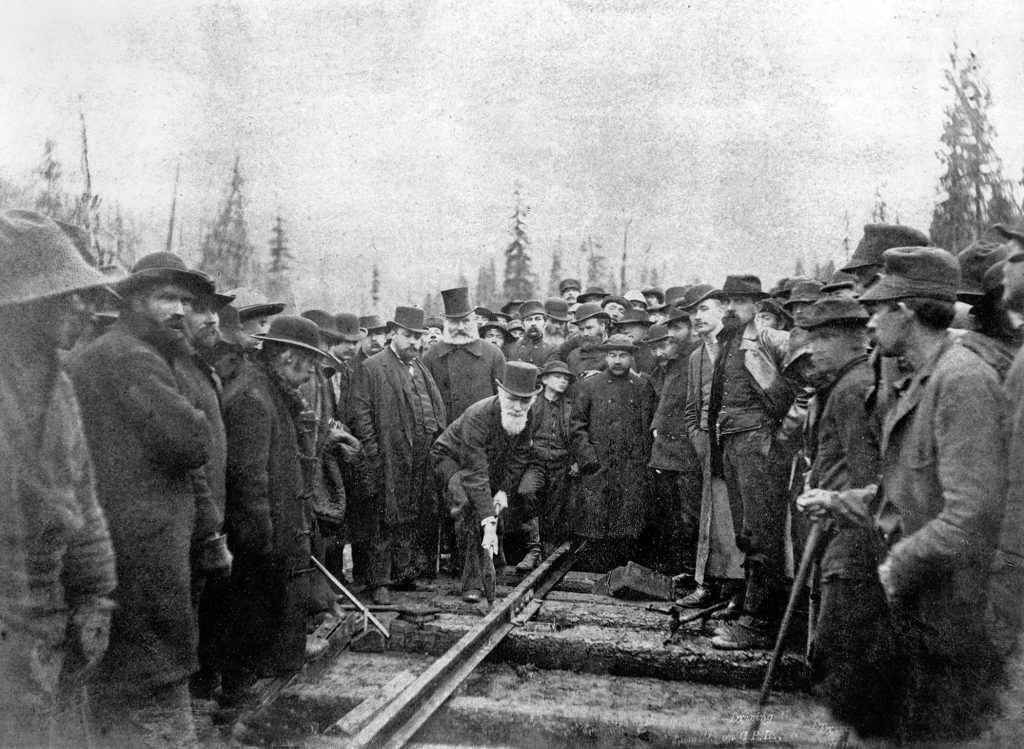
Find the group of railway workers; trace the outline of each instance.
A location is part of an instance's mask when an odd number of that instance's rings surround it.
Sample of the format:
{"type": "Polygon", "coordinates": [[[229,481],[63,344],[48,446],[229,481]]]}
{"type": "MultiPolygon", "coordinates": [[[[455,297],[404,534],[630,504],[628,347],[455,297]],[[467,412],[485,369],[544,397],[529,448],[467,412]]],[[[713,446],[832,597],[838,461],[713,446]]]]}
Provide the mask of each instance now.
{"type": "Polygon", "coordinates": [[[892,742],[966,739],[978,735],[999,710],[999,688],[1016,649],[1024,590],[1024,438],[1020,314],[1024,314],[1024,233],[1003,226],[955,256],[904,225],[869,225],[847,266],[828,280],[785,278],[767,292],[755,275],[729,275],[719,288],[704,284],[612,294],[565,278],[555,299],[511,301],[498,312],[473,305],[467,288],[442,290],[443,314],[400,305],[389,318],[312,310],[295,315],[251,287],[220,292],[212,279],[166,251],[144,256],[126,273],[96,267],[85,232],[26,210],[1,214],[0,437],[3,477],[0,555],[0,746],[188,746],[196,742],[191,701],[216,698],[227,708],[247,704],[258,678],[294,674],[319,646],[311,631],[342,616],[335,591],[311,563],[311,555],[376,606],[391,605],[393,591],[427,587],[442,568],[461,578],[460,595],[472,604],[492,595],[496,563],[527,575],[555,545],[586,538],[580,567],[600,573],[631,560],[676,576],[682,608],[716,611],[712,647],[737,650],[772,648],[790,595],[802,613],[817,691],[838,719],[866,738],[892,742]],[[802,563],[813,565],[805,588],[793,592],[793,576],[802,563]]]}

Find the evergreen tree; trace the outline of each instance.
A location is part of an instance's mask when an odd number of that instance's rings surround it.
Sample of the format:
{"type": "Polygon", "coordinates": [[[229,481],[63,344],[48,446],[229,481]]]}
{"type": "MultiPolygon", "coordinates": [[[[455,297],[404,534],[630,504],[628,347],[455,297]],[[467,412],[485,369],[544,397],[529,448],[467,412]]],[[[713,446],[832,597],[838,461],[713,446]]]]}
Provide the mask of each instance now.
{"type": "Polygon", "coordinates": [[[794,267],[793,273],[794,277],[803,276],[805,275],[805,268],[804,261],[802,257],[798,257],[795,262],[794,267]]]}
{"type": "Polygon", "coordinates": [[[534,280],[531,268],[530,241],[527,235],[525,221],[527,210],[523,207],[518,184],[514,191],[515,204],[512,229],[513,240],[504,251],[506,261],[503,291],[506,299],[519,299],[524,300],[533,298],[534,280]]]}
{"type": "Polygon", "coordinates": [[[606,258],[599,240],[594,240],[593,236],[588,236],[586,243],[586,286],[605,286],[608,282],[609,272],[606,258]]]}
{"type": "Polygon", "coordinates": [[[380,302],[380,273],[378,263],[374,262],[371,273],[371,280],[370,297],[373,311],[378,311],[380,302]]]}
{"type": "Polygon", "coordinates": [[[476,304],[493,310],[498,302],[497,283],[497,279],[495,265],[493,257],[490,257],[486,265],[481,265],[478,271],[476,294],[476,304]]]}
{"type": "Polygon", "coordinates": [[[648,285],[653,288],[660,288],[660,279],[658,269],[655,265],[655,267],[651,267],[648,277],[648,285]]]}
{"type": "Polygon", "coordinates": [[[562,266],[561,249],[559,246],[553,253],[551,270],[549,278],[548,293],[548,297],[559,297],[559,284],[562,279],[562,266]]]}
{"type": "Polygon", "coordinates": [[[63,177],[63,167],[56,155],[56,141],[49,137],[44,144],[44,154],[33,172],[41,182],[34,204],[36,210],[56,220],[65,221],[72,217],[73,209],[63,191],[62,181],[63,177]]]}
{"type": "Polygon", "coordinates": [[[946,169],[939,182],[940,201],[935,206],[930,230],[931,238],[936,245],[956,253],[981,236],[988,226],[997,221],[1017,222],[1021,213],[1014,201],[1012,184],[1003,178],[1001,161],[994,149],[995,131],[988,118],[988,111],[992,101],[990,90],[982,79],[979,61],[973,52],[969,52],[966,61],[961,59],[958,48],[955,44],[950,58],[950,67],[945,72],[946,90],[950,92],[953,101],[944,109],[945,121],[941,140],[942,148],[936,155],[946,169]]]}
{"type": "Polygon", "coordinates": [[[270,251],[270,260],[266,269],[266,293],[271,300],[289,302],[291,298],[291,285],[290,272],[294,259],[287,244],[287,238],[284,230],[282,217],[278,215],[275,220],[269,245],[270,251]]]}
{"type": "Polygon", "coordinates": [[[239,158],[236,158],[227,196],[211,229],[204,239],[201,252],[200,269],[215,279],[220,287],[228,289],[253,284],[257,276],[254,249],[249,241],[244,213],[244,202],[242,191],[244,181],[240,173],[239,158]]]}

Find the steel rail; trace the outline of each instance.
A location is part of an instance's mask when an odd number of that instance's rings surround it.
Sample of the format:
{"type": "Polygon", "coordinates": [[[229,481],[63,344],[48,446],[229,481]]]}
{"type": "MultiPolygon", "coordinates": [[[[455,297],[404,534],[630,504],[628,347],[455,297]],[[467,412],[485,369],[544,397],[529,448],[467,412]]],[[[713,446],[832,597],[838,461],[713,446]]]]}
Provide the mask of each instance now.
{"type": "Polygon", "coordinates": [[[486,616],[443,655],[375,715],[348,741],[340,740],[336,746],[351,749],[375,748],[396,749],[402,748],[508,633],[528,619],[539,607],[540,601],[567,573],[586,544],[585,540],[577,545],[566,543],[558,549],[491,610],[486,616]]]}

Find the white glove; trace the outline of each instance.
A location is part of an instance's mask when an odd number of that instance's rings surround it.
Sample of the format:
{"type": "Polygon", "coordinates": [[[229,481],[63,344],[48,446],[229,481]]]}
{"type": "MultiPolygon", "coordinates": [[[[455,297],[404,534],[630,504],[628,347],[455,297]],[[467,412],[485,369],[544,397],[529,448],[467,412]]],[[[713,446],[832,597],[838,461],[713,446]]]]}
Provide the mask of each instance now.
{"type": "Polygon", "coordinates": [[[500,490],[493,496],[495,515],[499,515],[503,511],[507,509],[508,505],[508,499],[506,493],[500,490]]]}
{"type": "Polygon", "coordinates": [[[496,529],[497,523],[496,517],[489,517],[484,519],[481,523],[483,530],[482,548],[490,552],[491,556],[497,555],[498,551],[498,541],[496,529]]]}

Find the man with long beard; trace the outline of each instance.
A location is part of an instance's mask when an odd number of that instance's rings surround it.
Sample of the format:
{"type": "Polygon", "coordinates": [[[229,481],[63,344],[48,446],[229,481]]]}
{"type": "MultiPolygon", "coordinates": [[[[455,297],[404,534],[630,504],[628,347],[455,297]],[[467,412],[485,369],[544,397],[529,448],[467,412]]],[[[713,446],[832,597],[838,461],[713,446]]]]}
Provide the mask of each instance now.
{"type": "Polygon", "coordinates": [[[513,496],[512,515],[523,515],[518,506],[520,499],[532,508],[536,505],[534,497],[516,497],[516,491],[525,470],[533,459],[531,417],[531,408],[540,390],[536,385],[538,368],[525,362],[508,362],[498,383],[498,394],[484,399],[470,406],[437,440],[431,450],[437,476],[447,489],[457,527],[457,536],[463,557],[462,598],[468,602],[479,602],[484,588],[484,571],[498,550],[497,525],[498,515],[509,507],[509,499],[513,496]]]}
{"type": "Polygon", "coordinates": [[[757,302],[767,297],[756,276],[729,276],[720,291],[712,294],[724,302],[723,329],[719,335],[720,351],[713,368],[708,419],[711,428],[712,470],[725,478],[738,547],[745,555],[746,591],[741,616],[737,622],[724,626],[712,640],[712,646],[725,649],[767,648],[773,643],[785,596],[785,531],[786,497],[789,461],[778,449],[776,434],[794,398],[793,390],[780,373],[788,350],[788,333],[772,330],[757,331],[754,322],[757,302]]]}
{"type": "Polygon", "coordinates": [[[469,300],[468,288],[460,287],[441,291],[444,305],[444,340],[431,348],[422,358],[423,364],[430,373],[441,393],[449,420],[454,421],[473,403],[496,394],[496,382],[502,375],[506,359],[500,349],[480,340],[478,329],[469,300]]]}

